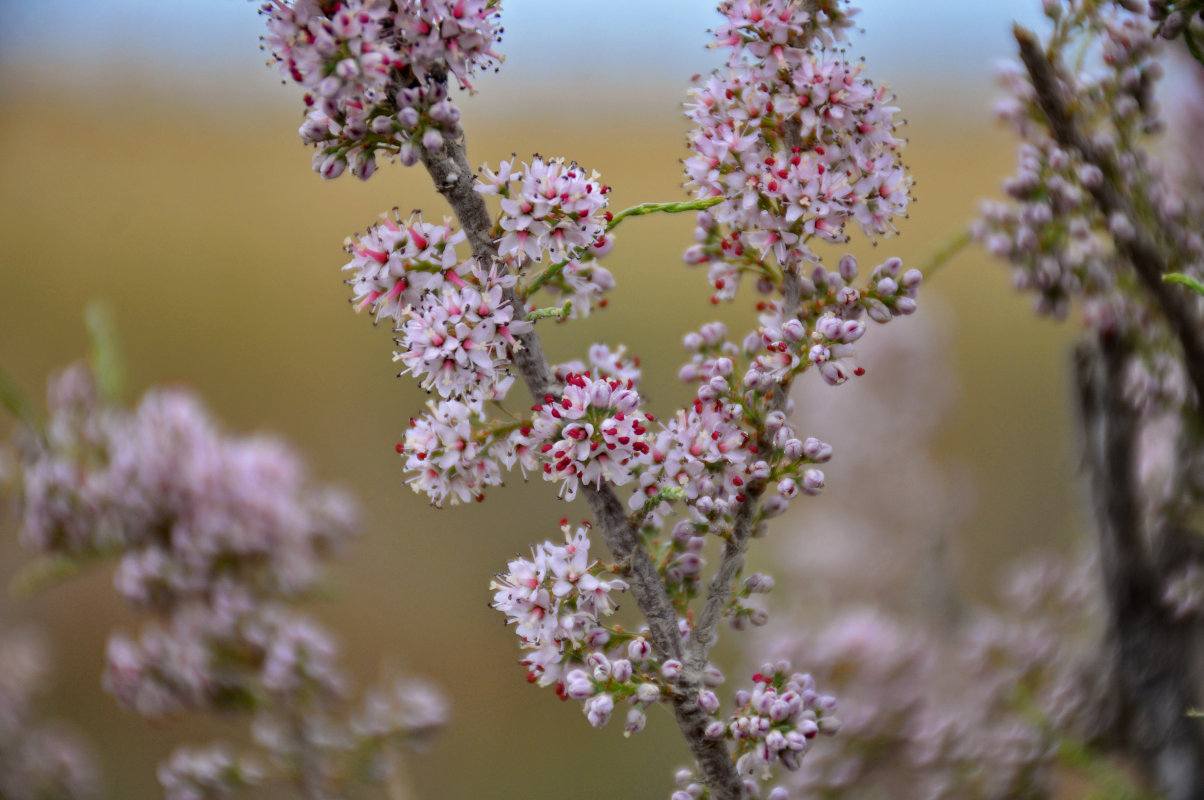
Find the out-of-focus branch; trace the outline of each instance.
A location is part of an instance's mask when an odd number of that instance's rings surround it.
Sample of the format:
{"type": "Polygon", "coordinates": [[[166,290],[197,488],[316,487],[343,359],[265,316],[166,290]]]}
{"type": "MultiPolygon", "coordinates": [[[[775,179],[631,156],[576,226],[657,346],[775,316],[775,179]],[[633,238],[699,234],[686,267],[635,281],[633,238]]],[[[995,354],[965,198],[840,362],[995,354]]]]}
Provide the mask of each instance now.
{"type": "Polygon", "coordinates": [[[1147,775],[1169,800],[1196,800],[1204,796],[1204,729],[1187,715],[1197,705],[1193,683],[1195,638],[1191,622],[1176,619],[1161,598],[1169,563],[1151,554],[1142,537],[1141,502],[1135,471],[1136,444],[1141,420],[1123,397],[1124,375],[1133,352],[1117,337],[1101,337],[1096,343],[1081,345],[1076,353],[1076,377],[1085,466],[1088,473],[1094,508],[1108,618],[1108,635],[1104,646],[1112,706],[1102,714],[1109,736],[1137,754],[1147,775]]]}
{"type": "MultiPolygon", "coordinates": [[[[581,487],[612,555],[624,565],[634,598],[649,624],[651,643],[663,657],[681,659],[683,655],[675,611],[661,577],[613,488],[606,484],[597,487],[586,484],[581,487]]],[[[498,263],[498,251],[490,235],[492,224],[483,197],[474,190],[474,173],[468,162],[463,137],[447,136],[441,149],[422,153],[423,162],[437,189],[451,206],[468,238],[474,256],[486,267],[498,263]]],[[[743,783],[736,771],[725,742],[708,739],[703,732],[709,718],[697,703],[701,685],[701,668],[683,670],[672,699],[676,720],[716,800],[741,800],[746,796],[743,783]]],[[[541,403],[547,394],[559,394],[560,388],[542,351],[539,336],[533,331],[517,336],[523,346],[513,353],[513,361],[533,397],[541,403]]],[[[512,288],[504,294],[517,312],[522,311],[522,302],[512,288]]]]}
{"type": "Polygon", "coordinates": [[[1161,308],[1184,352],[1186,368],[1198,399],[1204,400],[1204,321],[1194,297],[1165,283],[1164,276],[1185,265],[1178,264],[1169,243],[1175,240],[1162,219],[1139,214],[1128,196],[1121,171],[1111,153],[1093,144],[1077,125],[1055,65],[1051,62],[1034,33],[1017,25],[1014,29],[1021,59],[1030,78],[1051,133],[1060,146],[1077,152],[1084,161],[1097,167],[1103,176],[1097,185],[1086,187],[1105,217],[1120,215],[1131,223],[1132,235],[1114,236],[1116,247],[1132,265],[1139,280],[1161,308]]]}

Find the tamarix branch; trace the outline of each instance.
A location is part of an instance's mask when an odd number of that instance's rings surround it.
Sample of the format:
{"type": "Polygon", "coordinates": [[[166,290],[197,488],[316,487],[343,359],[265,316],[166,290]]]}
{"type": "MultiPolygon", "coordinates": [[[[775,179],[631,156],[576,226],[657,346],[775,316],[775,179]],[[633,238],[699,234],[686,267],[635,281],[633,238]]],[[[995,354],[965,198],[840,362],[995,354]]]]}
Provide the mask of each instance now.
{"type": "Polygon", "coordinates": [[[895,232],[894,221],[906,212],[911,181],[902,165],[893,96],[867,80],[840,47],[852,13],[836,2],[723,1],[712,45],[728,51],[728,63],[691,92],[687,114],[695,124],[685,171],[694,201],[642,204],[615,215],[608,207],[608,188],[596,173],[561,158],[533,157],[472,169],[448,82],[468,88],[474,71],[498,67],[499,3],[485,0],[267,3],[267,47],[285,74],[307,88],[303,139],[315,146],[314,168],[330,179],[348,170],[366,180],[383,159],[425,167],[456,218],[439,224],[393,214],[347,242],[353,305],[392,322],[403,369],[436,396],[399,444],[411,487],[439,506],[480,499],[512,469],[544,478],[566,502],[584,496],[594,521],[577,527],[561,521],[562,540],[543,542],[493,580],[493,605],[515,623],[528,679],[582,703],[589,723],[600,727],[622,708],[628,734],[644,729],[649,705],[668,704],[696,762],[679,775],[674,799],[759,797],[776,769],[797,770],[817,733],[836,731],[835,701],[784,662],[766,665],[726,708],[717,691],[725,675],[709,658],[721,620],[765,622],[740,599],[773,587],[767,575],[744,575],[745,551],[793,499],[820,492],[831,447],[795,432],[789,390],[796,377],[810,371],[835,387],[860,374],[854,346],[868,327],[915,311],[920,274],[890,257],[862,278],[857,259],[845,254],[830,272],[817,248],[846,243],[853,227],[872,239],[895,232]],[[699,210],[696,240],[684,260],[706,266],[716,302],[732,299],[746,274],[756,286],[760,324],[736,339],[718,322],[684,336],[689,360],[679,376],[698,387],[693,403],[657,420],[639,393],[640,371],[623,347],[598,343],[583,361],[549,365],[536,326],[543,318],[578,318],[603,305],[615,275],[603,265],[618,221],[631,215],[699,210]],[[646,625],[631,631],[606,623],[623,592],[631,593],[646,625]],[[712,536],[723,544],[719,561],[707,576],[702,552],[712,536]],[[600,534],[612,561],[600,559],[594,536],[600,534]],[[533,302],[539,291],[554,296],[548,309],[533,302]],[[516,382],[524,384],[532,400],[517,399],[516,382]]]}

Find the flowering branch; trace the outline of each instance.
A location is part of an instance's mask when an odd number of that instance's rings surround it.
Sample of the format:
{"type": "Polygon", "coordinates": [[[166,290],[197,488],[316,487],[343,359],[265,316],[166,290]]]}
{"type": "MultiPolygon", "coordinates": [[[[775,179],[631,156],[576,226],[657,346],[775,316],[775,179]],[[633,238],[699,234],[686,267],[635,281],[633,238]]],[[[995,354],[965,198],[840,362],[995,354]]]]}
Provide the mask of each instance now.
{"type": "MultiPolygon", "coordinates": [[[[607,483],[597,486],[586,484],[581,488],[610,552],[623,567],[623,576],[629,580],[633,596],[650,627],[650,639],[657,653],[666,659],[682,659],[676,612],[656,568],[616,493],[607,483]]],[[[498,250],[491,236],[492,225],[483,196],[474,190],[462,135],[445,139],[441,150],[423,152],[422,161],[438,190],[448,202],[467,235],[474,257],[482,264],[499,264],[498,250]]],[[[697,705],[701,681],[700,666],[680,676],[672,701],[678,724],[717,799],[743,798],[743,786],[723,743],[704,736],[708,717],[697,705]]],[[[521,346],[513,352],[513,361],[534,399],[561,393],[536,332],[517,334],[521,346]]],[[[515,307],[521,306],[516,293],[508,288],[503,296],[515,307]]]]}
{"type": "Polygon", "coordinates": [[[771,664],[756,674],[726,723],[716,717],[722,673],[707,660],[719,619],[763,624],[766,613],[742,604],[744,597],[771,589],[770,579],[753,575],[737,590],[749,540],[794,498],[819,493],[831,448],[814,438],[798,439],[788,419],[793,378],[813,368],[832,386],[861,374],[852,345],[866,332],[865,316],[878,324],[915,311],[920,274],[889,258],[857,286],[858,261],[847,254],[830,273],[812,245],[847,242],[850,221],[872,238],[892,234],[909,201],[910,180],[899,161],[891,95],[863,78],[836,48],[851,15],[838,2],[789,0],[719,3],[725,19],[714,44],[730,49],[729,65],[694,92],[688,175],[696,197],[686,202],[642,204],[612,215],[599,176],[558,158],[504,161],[474,178],[458,113],[447,98],[452,74],[464,86],[473,69],[495,61],[497,4],[489,0],[353,0],[332,6],[279,1],[264,8],[273,34],[265,40],[287,75],[316,91],[303,136],[318,146],[313,165],[326,177],[372,175],[377,152],[422,165],[456,217],[441,224],[393,214],[347,242],[354,307],[396,321],[397,360],[437,396],[399,444],[413,486],[437,505],[477,499],[502,480],[502,467],[538,471],[569,501],[582,493],[616,564],[608,567],[590,559],[589,527],[563,526],[565,544],[541,543],[493,581],[494,605],[517,627],[529,680],[581,701],[591,725],[605,725],[619,700],[629,704],[626,733],[642,730],[651,703],[670,703],[702,781],[687,770],[676,795],[735,800],[757,793],[775,763],[794,771],[815,735],[836,730],[835,702],[787,664],[771,664]],[[599,343],[590,349],[589,362],[548,363],[533,321],[586,315],[615,280],[597,261],[611,249],[613,229],[628,216],[698,211],[698,228],[686,262],[708,265],[716,302],[732,298],[742,275],[756,276],[761,323],[738,345],[717,322],[684,337],[692,358],[679,377],[698,386],[694,401],[661,424],[640,407],[638,362],[599,343]],[[648,626],[633,632],[602,624],[622,590],[630,590],[648,626]],[[724,552],[695,619],[707,534],[724,539],[724,552]],[[502,403],[518,378],[536,401],[529,416],[507,411],[502,403]],[[571,297],[541,309],[526,304],[540,290],[571,297]],[[502,212],[492,219],[485,197],[496,197],[502,212]],[[472,253],[464,262],[455,250],[464,241],[472,253]],[[485,410],[501,410],[505,422],[491,420],[485,410]]]}

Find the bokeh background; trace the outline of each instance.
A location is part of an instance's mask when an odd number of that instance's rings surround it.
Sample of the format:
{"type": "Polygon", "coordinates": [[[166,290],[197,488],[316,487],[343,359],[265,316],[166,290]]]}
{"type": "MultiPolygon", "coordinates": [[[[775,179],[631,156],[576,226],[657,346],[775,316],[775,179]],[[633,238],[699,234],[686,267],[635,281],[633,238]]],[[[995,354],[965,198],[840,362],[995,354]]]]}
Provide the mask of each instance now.
{"type": "MultiPolygon", "coordinates": [[[[446,213],[421,171],[386,166],[369,182],[318,179],[294,132],[301,121],[300,93],[263,64],[255,3],[244,0],[0,0],[0,365],[40,399],[48,372],[87,353],[83,308],[96,298],[112,307],[128,367],[128,400],[165,381],[192,385],[230,430],[278,432],[306,454],[317,476],[350,487],[365,507],[366,530],[336,571],[336,594],[314,611],[343,636],[350,670],[363,681],[376,677],[381,662],[442,684],[453,703],[453,723],[429,753],[408,763],[415,797],[666,797],[672,768],[686,759],[668,715],[652,714],[648,732],[624,741],[619,721],[601,732],[588,728],[578,708],[524,682],[513,634],[487,605],[489,577],[532,542],[556,536],[559,517],[585,518],[584,504],[566,510],[547,484],[514,482],[479,506],[434,510],[407,488],[394,445],[426,397],[411,381],[395,379],[390,332],[349,311],[341,242],[391,207],[446,213]]],[[[1036,320],[1002,268],[971,247],[930,277],[920,297],[926,337],[953,375],[931,389],[943,415],[931,448],[965,501],[948,548],[956,586],[967,602],[988,602],[999,565],[1034,548],[1073,550],[1081,535],[1066,373],[1073,326],[1036,320]]],[[[478,80],[479,94],[460,97],[472,161],[494,163],[513,154],[563,155],[599,171],[613,188],[612,208],[681,198],[685,123],[679,109],[690,78],[718,63],[704,45],[714,14],[706,0],[510,0],[505,7],[504,69],[478,80]]],[[[1038,0],[999,2],[864,0],[853,52],[866,57],[868,76],[893,86],[906,118],[916,201],[899,238],[852,247],[869,266],[894,253],[918,267],[958,233],[1012,167],[1012,143],[991,117],[992,67],[1007,54],[1011,19],[1039,25],[1038,0]]],[[[138,623],[110,592],[111,574],[100,570],[27,599],[0,593],[0,626],[43,625],[58,660],[47,711],[73,719],[96,743],[106,766],[106,798],[161,797],[152,767],[179,742],[234,735],[237,724],[188,720],[158,728],[120,711],[99,685],[107,632],[138,623]]],[[[683,266],[679,253],[691,242],[692,220],[660,216],[626,222],[606,263],[619,281],[609,308],[585,321],[544,330],[553,358],[578,357],[593,340],[625,344],[642,358],[653,409],[663,415],[689,396],[675,381],[681,333],[719,315],[740,331],[754,318],[744,302],[714,310],[704,275],[683,266]]],[[[849,494],[801,501],[773,534],[807,555],[806,515],[849,494]]],[[[0,584],[26,563],[7,519],[0,524],[0,584]]],[[[848,575],[821,589],[778,589],[770,604],[841,595],[848,575]]],[[[800,403],[799,430],[839,444],[840,436],[800,403]]],[[[907,481],[910,464],[892,451],[894,473],[907,481]]],[[[907,337],[910,319],[874,334],[907,337]]]]}

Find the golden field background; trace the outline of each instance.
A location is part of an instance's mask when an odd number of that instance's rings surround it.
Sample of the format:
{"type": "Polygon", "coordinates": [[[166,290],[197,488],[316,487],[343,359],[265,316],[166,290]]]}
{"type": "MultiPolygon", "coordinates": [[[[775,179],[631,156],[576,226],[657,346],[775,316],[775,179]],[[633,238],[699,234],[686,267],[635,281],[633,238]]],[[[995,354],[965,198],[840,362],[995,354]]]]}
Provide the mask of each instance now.
{"type": "MultiPolygon", "coordinates": [[[[7,85],[0,96],[0,364],[40,398],[47,372],[86,353],[83,307],[98,297],[113,307],[127,362],[130,401],[151,385],[180,381],[197,389],[230,431],[272,430],[294,442],[320,477],[351,488],[365,506],[366,530],[337,570],[337,598],[315,609],[345,640],[350,669],[362,682],[375,676],[380,661],[440,682],[452,701],[453,723],[428,754],[408,761],[415,797],[659,798],[667,796],[673,767],[685,759],[667,715],[653,713],[647,733],[624,741],[619,720],[600,732],[589,729],[578,708],[523,682],[514,635],[487,605],[489,576],[533,542],[556,535],[556,520],[586,515],[583,503],[567,511],[548,484],[514,482],[479,506],[433,510],[407,488],[394,444],[427,398],[411,381],[395,379],[389,332],[350,312],[342,279],[342,239],[394,205],[439,217],[445,210],[420,171],[386,166],[367,184],[347,177],[326,184],[309,170],[309,153],[295,139],[300,112],[245,103],[218,110],[160,90],[92,95],[66,83],[7,85]]],[[[959,584],[969,597],[985,601],[998,564],[1033,547],[1072,548],[1079,531],[1065,368],[1074,327],[1037,320],[1011,288],[1007,271],[971,247],[943,269],[922,289],[919,312],[946,314],[960,398],[942,428],[936,449],[974,482],[978,504],[951,547],[959,584]]],[[[121,711],[98,686],[105,639],[111,628],[137,624],[111,593],[109,573],[101,571],[25,599],[0,596],[0,626],[44,624],[59,662],[48,710],[76,721],[102,752],[109,798],[161,797],[152,767],[178,743],[231,735],[237,725],[188,721],[157,728],[121,711]]],[[[600,172],[613,189],[611,208],[680,198],[685,125],[675,105],[615,98],[559,114],[553,106],[465,102],[470,160],[494,164],[512,153],[564,155],[600,172]]],[[[544,329],[550,355],[569,359],[597,339],[625,343],[642,358],[654,410],[664,413],[687,396],[674,382],[682,332],[714,317],[704,274],[683,267],[679,254],[691,242],[691,219],[661,216],[627,221],[607,262],[619,282],[608,309],[583,322],[544,329]]],[[[927,101],[944,89],[900,93],[909,118],[907,160],[917,180],[914,209],[899,238],[855,250],[868,258],[897,254],[916,267],[963,226],[1011,167],[1011,142],[992,126],[986,97],[967,97],[959,114],[927,101]]],[[[7,582],[25,560],[6,521],[0,550],[0,581],[7,582]]],[[[747,293],[721,315],[748,324],[747,293]]],[[[822,420],[800,422],[800,429],[823,437],[822,420]]],[[[903,319],[876,335],[894,336],[909,323],[903,319]]],[[[790,603],[789,588],[780,587],[771,602],[790,603]]]]}

